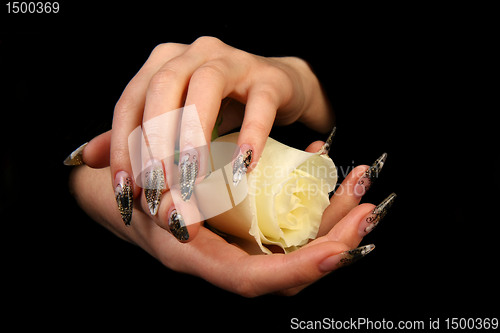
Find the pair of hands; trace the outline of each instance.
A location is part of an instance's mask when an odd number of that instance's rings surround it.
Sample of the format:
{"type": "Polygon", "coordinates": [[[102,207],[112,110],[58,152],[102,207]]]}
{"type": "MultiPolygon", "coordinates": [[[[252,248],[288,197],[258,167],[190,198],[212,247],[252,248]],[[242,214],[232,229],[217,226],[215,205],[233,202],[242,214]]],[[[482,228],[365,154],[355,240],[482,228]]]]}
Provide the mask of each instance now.
{"type": "MultiPolygon", "coordinates": [[[[317,79],[305,62],[297,58],[263,58],[231,47],[214,38],[203,36],[190,45],[168,43],[157,46],[144,65],[127,86],[115,108],[112,130],[93,139],[83,151],[83,161],[88,165],[74,170],[70,182],[72,190],[80,205],[94,219],[122,238],[140,246],[171,269],[195,275],[225,289],[247,296],[254,296],[271,292],[293,295],[338,267],[338,257],[342,252],[356,247],[363,239],[358,227],[375,206],[369,204],[359,205],[360,197],[354,194],[354,187],[369,167],[360,165],[348,175],[341,186],[344,190],[333,196],[330,205],[324,213],[318,237],[299,250],[286,255],[251,256],[199,224],[188,225],[189,242],[181,243],[169,233],[168,212],[172,210],[173,202],[168,187],[162,191],[157,214],[152,214],[140,187],[132,181],[131,191],[134,201],[130,226],[125,226],[117,209],[113,190],[116,186],[116,174],[133,175],[129,154],[128,136],[137,127],[171,110],[190,104],[196,105],[205,139],[208,143],[219,111],[223,113],[224,120],[218,130],[224,132],[241,125],[238,144],[252,147],[253,154],[252,163],[257,163],[273,123],[284,125],[299,121],[320,132],[327,132],[333,126],[333,115],[317,79]],[[221,101],[226,98],[238,102],[221,109],[221,101]],[[111,180],[113,187],[106,185],[111,180]]],[[[307,151],[318,151],[324,143],[318,141],[308,146],[307,151]]],[[[180,147],[189,145],[189,137],[181,138],[180,147]]],[[[189,133],[189,123],[180,125],[189,133]]],[[[168,143],[168,132],[163,140],[168,143]]]]}

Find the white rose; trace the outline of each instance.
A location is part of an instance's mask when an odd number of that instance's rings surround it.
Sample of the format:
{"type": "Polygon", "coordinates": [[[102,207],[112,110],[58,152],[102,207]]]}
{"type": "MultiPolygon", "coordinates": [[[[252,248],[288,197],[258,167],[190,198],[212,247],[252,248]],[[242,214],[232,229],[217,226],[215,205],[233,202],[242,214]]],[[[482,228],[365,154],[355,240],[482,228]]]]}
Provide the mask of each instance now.
{"type": "MultiPolygon", "coordinates": [[[[237,187],[232,186],[232,181],[225,181],[225,191],[230,193],[232,205],[228,208],[217,207],[224,201],[223,190],[217,191],[213,181],[217,177],[212,175],[196,186],[194,190],[200,193],[203,200],[198,201],[199,210],[205,213],[209,225],[227,235],[233,236],[230,240],[251,252],[272,253],[265,245],[276,245],[282,248],[285,253],[295,250],[317,236],[323,213],[329,203],[329,192],[334,190],[337,180],[337,173],[334,163],[326,154],[310,153],[292,148],[268,137],[263,153],[256,167],[246,175],[237,187]],[[208,212],[215,209],[218,215],[214,216],[208,212]]],[[[239,133],[233,133],[216,139],[210,148],[215,171],[220,168],[226,171],[226,177],[230,177],[231,164],[227,159],[228,151],[231,159],[239,133]],[[232,143],[225,149],[220,149],[223,144],[232,143]],[[221,154],[225,154],[226,160],[220,158],[221,154]]]]}

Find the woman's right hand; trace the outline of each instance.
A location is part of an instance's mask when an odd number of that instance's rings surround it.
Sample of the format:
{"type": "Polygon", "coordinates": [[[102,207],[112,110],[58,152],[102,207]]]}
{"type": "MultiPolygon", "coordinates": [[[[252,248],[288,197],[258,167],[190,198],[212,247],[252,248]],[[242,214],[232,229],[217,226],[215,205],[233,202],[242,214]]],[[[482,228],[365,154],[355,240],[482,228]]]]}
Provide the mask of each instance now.
{"type": "MultiPolygon", "coordinates": [[[[145,195],[140,198],[140,207],[161,227],[171,231],[180,241],[190,241],[196,236],[200,223],[184,226],[173,219],[176,206],[187,205],[184,211],[194,212],[191,196],[195,182],[207,172],[207,148],[220,109],[224,120],[222,128],[241,127],[235,161],[233,180],[236,185],[241,177],[257,163],[273,124],[285,125],[299,120],[319,132],[328,132],[333,126],[333,114],[315,76],[304,61],[295,57],[267,58],[251,54],[227,45],[213,37],[201,37],[190,45],[170,43],[158,45],[140,70],[128,84],[115,107],[111,137],[110,168],[117,201],[123,219],[126,224],[130,223],[134,198],[138,198],[143,187],[145,195]],[[137,184],[138,176],[133,171],[128,138],[134,130],[141,126],[145,139],[143,143],[141,169],[145,176],[142,184],[137,184]],[[244,113],[229,107],[221,109],[221,102],[225,97],[245,105],[244,113]],[[195,105],[197,113],[194,117],[183,113],[181,118],[169,112],[190,105],[195,105]],[[174,163],[166,164],[164,159],[175,155],[175,142],[179,138],[179,167],[173,168],[174,163]],[[173,200],[173,193],[168,193],[173,184],[180,184],[180,200],[173,200]],[[160,121],[167,113],[169,121],[160,121]]],[[[141,156],[132,156],[135,160],[141,156]]]]}

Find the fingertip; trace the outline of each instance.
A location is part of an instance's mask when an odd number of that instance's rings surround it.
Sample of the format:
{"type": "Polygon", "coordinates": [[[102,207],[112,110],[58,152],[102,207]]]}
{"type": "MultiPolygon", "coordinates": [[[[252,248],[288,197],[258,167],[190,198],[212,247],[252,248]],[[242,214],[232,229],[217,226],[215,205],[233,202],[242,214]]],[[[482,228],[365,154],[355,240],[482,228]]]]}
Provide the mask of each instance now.
{"type": "Polygon", "coordinates": [[[315,153],[319,151],[322,148],[325,143],[326,142],[320,141],[316,141],[312,143],[305,149],[306,152],[315,153]]]}
{"type": "Polygon", "coordinates": [[[185,242],[189,242],[193,240],[193,239],[197,237],[199,231],[202,224],[202,222],[198,222],[200,223],[195,223],[187,226],[188,236],[187,240],[183,241],[185,242]]]}

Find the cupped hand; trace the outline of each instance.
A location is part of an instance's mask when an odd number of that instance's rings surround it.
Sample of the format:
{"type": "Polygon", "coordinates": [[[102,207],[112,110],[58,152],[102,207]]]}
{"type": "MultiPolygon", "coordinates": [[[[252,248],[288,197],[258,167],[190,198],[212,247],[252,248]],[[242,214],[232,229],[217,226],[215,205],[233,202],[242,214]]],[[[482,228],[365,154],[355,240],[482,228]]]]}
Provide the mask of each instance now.
{"type": "MultiPolygon", "coordinates": [[[[120,237],[138,245],[171,269],[200,277],[219,287],[247,297],[251,297],[269,293],[277,293],[285,295],[293,295],[333,271],[364,256],[373,249],[373,245],[358,247],[363,238],[378,222],[382,213],[372,204],[359,204],[360,196],[356,195],[354,189],[359,179],[365,176],[369,166],[358,166],[350,172],[331,199],[330,204],[324,212],[318,237],[303,247],[289,254],[251,255],[201,225],[197,237],[188,243],[180,243],[166,230],[151,222],[151,218],[146,209],[134,208],[133,223],[128,227],[124,226],[120,215],[114,207],[114,196],[112,190],[104,185],[109,179],[109,169],[94,169],[84,166],[74,170],[71,179],[71,187],[79,190],[74,192],[77,200],[83,209],[94,219],[120,237]]],[[[322,146],[323,142],[315,142],[308,147],[307,151],[316,151],[322,146]]],[[[91,162],[92,158],[89,154],[87,161],[91,162]]]]}

